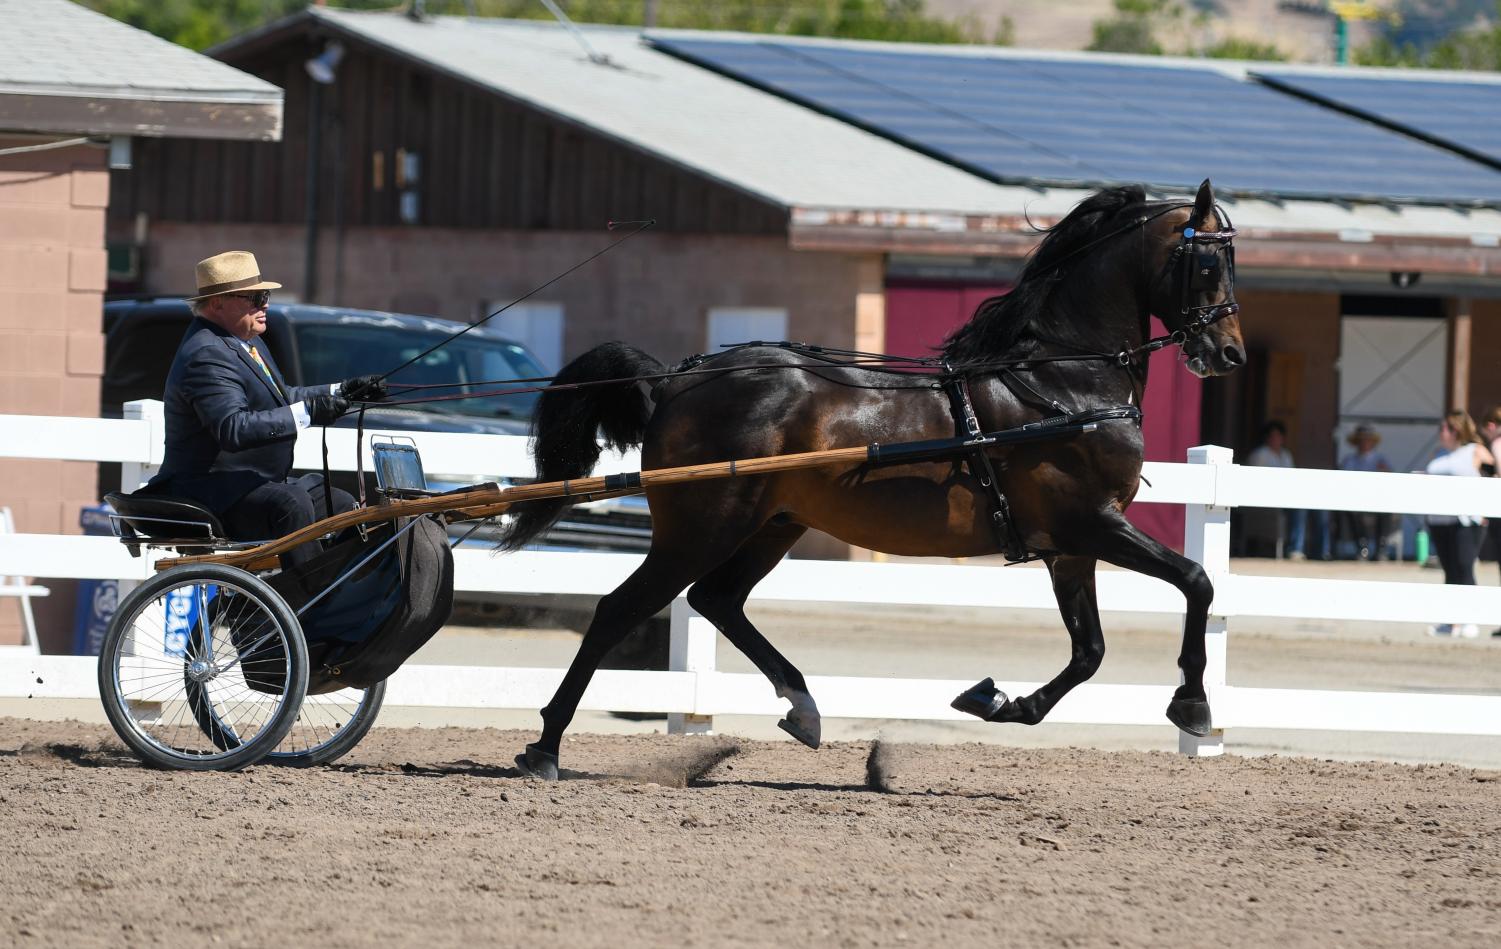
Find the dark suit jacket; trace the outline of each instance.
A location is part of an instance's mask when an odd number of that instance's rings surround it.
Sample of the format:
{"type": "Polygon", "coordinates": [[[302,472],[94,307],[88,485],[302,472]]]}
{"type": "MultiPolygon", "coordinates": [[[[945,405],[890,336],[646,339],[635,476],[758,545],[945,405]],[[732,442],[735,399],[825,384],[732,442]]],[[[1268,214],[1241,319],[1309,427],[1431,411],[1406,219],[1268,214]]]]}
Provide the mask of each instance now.
{"type": "Polygon", "coordinates": [[[151,480],[145,491],[195,500],[221,516],[255,487],[268,482],[285,480],[290,473],[297,426],[289,405],[324,390],[286,386],[267,348],[257,339],[250,341],[269,367],[274,378],[269,380],[235,337],[201,318],[192,320],[171,365],[165,388],[165,458],[159,474],[151,480]]]}

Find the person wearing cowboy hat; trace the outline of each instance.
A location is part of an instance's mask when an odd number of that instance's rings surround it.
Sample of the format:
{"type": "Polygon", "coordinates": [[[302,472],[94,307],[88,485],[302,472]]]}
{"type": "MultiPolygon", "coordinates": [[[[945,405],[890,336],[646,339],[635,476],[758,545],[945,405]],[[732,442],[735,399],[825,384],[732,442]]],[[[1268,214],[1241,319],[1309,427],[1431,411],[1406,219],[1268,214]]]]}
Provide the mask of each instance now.
{"type": "MultiPolygon", "coordinates": [[[[1358,559],[1385,560],[1385,540],[1391,531],[1391,515],[1386,513],[1340,512],[1340,526],[1343,537],[1354,542],[1358,559]]],[[[1384,454],[1377,451],[1382,436],[1372,425],[1361,423],[1347,437],[1346,442],[1355,449],[1340,461],[1340,471],[1389,472],[1393,469],[1384,454]]]]}
{"type": "MultiPolygon", "coordinates": [[[[330,514],[352,509],[355,499],[345,491],[325,488],[320,473],[289,480],[298,430],[332,423],[350,409],[351,401],[378,401],[386,396],[386,385],[377,375],[360,376],[339,384],[305,387],[287,386],[268,348],[258,338],[266,331],[268,292],[282,285],[263,279],[253,253],[229,250],[196,264],[197,295],[188,298],[194,316],[171,364],[165,387],[165,456],[160,470],[142,491],[194,500],[218,516],[231,539],[256,540],[279,538],[330,514]]],[[[305,544],[284,555],[289,566],[304,562],[319,552],[317,544],[305,544]]]]}

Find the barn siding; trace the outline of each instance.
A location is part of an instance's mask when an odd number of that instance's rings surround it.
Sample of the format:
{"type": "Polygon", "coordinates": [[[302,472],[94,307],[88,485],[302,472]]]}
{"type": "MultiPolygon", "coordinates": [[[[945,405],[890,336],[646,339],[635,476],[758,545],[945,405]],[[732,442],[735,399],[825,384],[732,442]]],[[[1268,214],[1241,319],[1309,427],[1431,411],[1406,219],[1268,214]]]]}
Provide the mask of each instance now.
{"type": "MultiPolygon", "coordinates": [[[[401,225],[397,161],[403,152],[420,155],[419,225],[447,228],[583,231],[598,230],[609,220],[657,218],[659,231],[676,233],[786,234],[786,210],[628,146],[404,59],[348,40],[337,83],[323,90],[324,117],[319,176],[319,219],[322,226],[380,227],[401,225]]],[[[232,64],[285,88],[285,136],[280,144],[137,139],[134,169],[113,172],[112,220],[118,227],[143,212],[154,222],[304,224],[310,81],[301,64],[318,49],[314,43],[296,38],[232,64]]]]}

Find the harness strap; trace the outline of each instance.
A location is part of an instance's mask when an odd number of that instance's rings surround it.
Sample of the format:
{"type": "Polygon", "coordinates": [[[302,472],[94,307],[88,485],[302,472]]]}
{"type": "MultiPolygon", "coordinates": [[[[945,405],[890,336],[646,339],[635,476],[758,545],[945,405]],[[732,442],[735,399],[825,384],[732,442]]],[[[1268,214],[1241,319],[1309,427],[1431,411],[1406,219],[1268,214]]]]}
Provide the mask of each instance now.
{"type": "Polygon", "coordinates": [[[1071,413],[1065,406],[1056,400],[1041,394],[1032,386],[1024,381],[1015,372],[1008,368],[998,370],[998,378],[1020,398],[1027,400],[1018,389],[1024,390],[1034,404],[1039,404],[1050,408],[1061,416],[1067,416],[1071,413]]]}
{"type": "MultiPolygon", "coordinates": [[[[955,422],[957,438],[972,444],[972,448],[964,457],[970,475],[985,489],[991,503],[991,524],[998,545],[1010,565],[1037,559],[1037,555],[1027,549],[1010,514],[1009,504],[1002,491],[991,460],[984,449],[985,437],[972,404],[967,378],[962,375],[946,375],[942,384],[950,402],[950,410],[955,422]]],[[[945,372],[951,372],[950,367],[945,364],[945,372]]]]}
{"type": "MultiPolygon", "coordinates": [[[[363,468],[363,435],[366,406],[363,402],[360,406],[357,418],[356,454],[357,468],[357,479],[358,507],[363,508],[367,506],[363,468]]],[[[358,526],[362,539],[368,537],[367,527],[364,523],[358,526]]]]}
{"type": "Polygon", "coordinates": [[[333,511],[330,479],[329,452],[327,437],[328,425],[323,425],[322,430],[322,464],[323,490],[325,502],[325,516],[332,516],[335,512],[333,511]]]}

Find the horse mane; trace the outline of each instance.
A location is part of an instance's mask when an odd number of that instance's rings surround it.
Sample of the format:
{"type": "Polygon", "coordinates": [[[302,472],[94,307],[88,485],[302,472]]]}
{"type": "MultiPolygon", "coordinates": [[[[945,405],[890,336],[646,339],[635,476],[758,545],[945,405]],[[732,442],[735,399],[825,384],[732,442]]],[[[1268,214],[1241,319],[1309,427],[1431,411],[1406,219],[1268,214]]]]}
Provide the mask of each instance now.
{"type": "Polygon", "coordinates": [[[1041,316],[1052,292],[1067,272],[1059,263],[1098,236],[1105,226],[1126,208],[1146,203],[1145,190],[1137,184],[1100,190],[1075,206],[1064,218],[1051,228],[1037,228],[1046,234],[1029,255],[1015,286],[1005,294],[989,298],[980,303],[971,319],[947,337],[940,349],[946,361],[956,364],[983,362],[1009,352],[1029,328],[1033,327],[1041,316]]]}

